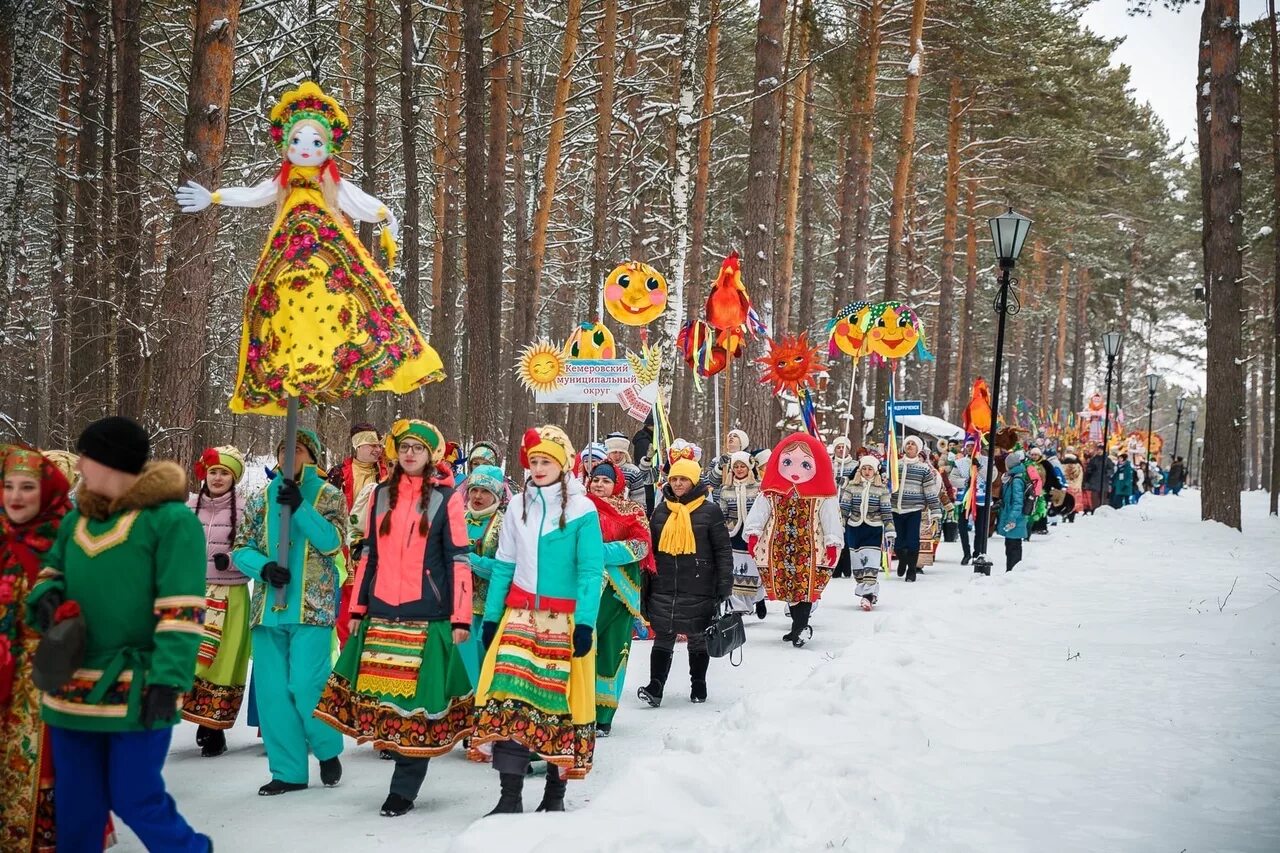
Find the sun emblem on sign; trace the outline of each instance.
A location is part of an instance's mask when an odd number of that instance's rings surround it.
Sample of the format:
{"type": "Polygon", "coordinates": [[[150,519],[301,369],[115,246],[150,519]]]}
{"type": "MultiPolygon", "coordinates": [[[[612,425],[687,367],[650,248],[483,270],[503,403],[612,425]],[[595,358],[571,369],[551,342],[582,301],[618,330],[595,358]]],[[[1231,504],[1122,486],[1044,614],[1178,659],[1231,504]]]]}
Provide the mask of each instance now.
{"type": "Polygon", "coordinates": [[[522,351],[517,368],[518,377],[527,390],[534,392],[547,392],[555,390],[565,367],[563,354],[560,348],[545,339],[531,344],[522,351]]]}

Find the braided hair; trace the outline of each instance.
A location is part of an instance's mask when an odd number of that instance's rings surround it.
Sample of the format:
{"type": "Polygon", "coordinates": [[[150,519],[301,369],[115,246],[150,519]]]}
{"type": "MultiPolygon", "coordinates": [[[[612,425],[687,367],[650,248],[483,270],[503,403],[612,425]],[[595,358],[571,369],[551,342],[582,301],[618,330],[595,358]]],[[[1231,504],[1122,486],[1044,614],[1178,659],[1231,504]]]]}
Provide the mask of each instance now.
{"type": "MultiPolygon", "coordinates": [[[[565,529],[567,521],[566,517],[568,496],[567,478],[563,472],[560,477],[561,509],[558,525],[560,530],[565,529]]],[[[524,491],[522,495],[522,522],[527,522],[528,508],[528,496],[530,489],[536,487],[531,477],[526,479],[524,491]]]]}
{"type": "MultiPolygon", "coordinates": [[[[391,525],[391,518],[397,502],[399,486],[401,479],[404,475],[404,468],[396,463],[392,474],[386,484],[388,491],[388,510],[383,516],[378,528],[378,535],[385,536],[389,534],[391,525]]],[[[419,517],[418,530],[419,534],[425,536],[430,528],[430,521],[427,511],[432,493],[435,485],[435,479],[428,475],[428,471],[424,468],[423,475],[423,484],[419,504],[419,517]]]]}

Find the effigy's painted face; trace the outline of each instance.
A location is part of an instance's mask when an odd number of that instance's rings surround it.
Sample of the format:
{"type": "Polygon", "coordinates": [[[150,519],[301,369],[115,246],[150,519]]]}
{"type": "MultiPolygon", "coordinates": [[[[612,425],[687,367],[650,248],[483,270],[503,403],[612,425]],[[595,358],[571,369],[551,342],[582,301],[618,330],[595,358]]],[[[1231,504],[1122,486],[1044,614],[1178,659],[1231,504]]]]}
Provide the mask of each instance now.
{"type": "Polygon", "coordinates": [[[811,480],[817,474],[813,459],[804,445],[798,443],[793,445],[782,453],[779,470],[784,478],[797,485],[811,480]]]}
{"type": "Polygon", "coordinates": [[[322,165],[328,158],[328,150],[325,140],[315,125],[308,121],[300,121],[292,130],[289,140],[287,156],[292,165],[313,167],[322,165]]]}

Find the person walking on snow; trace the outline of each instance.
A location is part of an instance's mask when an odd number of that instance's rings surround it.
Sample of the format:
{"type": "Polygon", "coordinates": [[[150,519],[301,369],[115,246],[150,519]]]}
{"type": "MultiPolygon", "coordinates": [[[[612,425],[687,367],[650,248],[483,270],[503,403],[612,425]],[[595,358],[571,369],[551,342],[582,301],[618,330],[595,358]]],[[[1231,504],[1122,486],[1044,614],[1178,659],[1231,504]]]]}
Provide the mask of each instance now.
{"type": "Polygon", "coordinates": [[[318,437],[310,430],[298,429],[294,472],[283,472],[284,442],[276,449],[282,470],[262,493],[249,501],[231,560],[236,567],[256,581],[252,602],[252,634],[255,694],[271,777],[257,792],[265,797],[303,790],[308,787],[308,752],[319,760],[322,785],[333,788],[341,781],[342,735],[312,715],[330,674],[342,576],[341,550],[346,537],[346,513],[342,493],[321,478],[316,466],[323,453],[318,437]],[[279,546],[279,505],[291,507],[290,542],[287,568],[276,563],[279,546]],[[274,605],[277,589],[283,589],[284,608],[274,605]]]}
{"type": "Polygon", "coordinates": [[[249,578],[232,565],[230,557],[244,512],[244,505],[235,488],[244,474],[244,457],[236,447],[225,446],[205,450],[195,466],[201,489],[187,501],[204,528],[207,555],[206,606],[202,641],[197,655],[196,676],[193,687],[184,700],[183,719],[197,724],[197,742],[204,757],[215,757],[227,752],[225,730],[234,726],[244,697],[250,654],[249,613],[249,578]]]}
{"type": "Polygon", "coordinates": [[[792,622],[791,629],[782,638],[798,648],[805,644],[804,632],[812,636],[809,620],[813,604],[819,600],[838,558],[838,551],[843,542],[839,503],[830,458],[820,441],[805,433],[794,433],[780,440],[770,455],[758,497],[747,519],[745,533],[749,549],[757,561],[769,598],[789,603],[792,622]]]}
{"type": "Polygon", "coordinates": [[[656,570],[651,543],[650,528],[642,506],[625,498],[626,482],[620,466],[606,460],[595,467],[588,483],[588,496],[596,507],[600,522],[604,553],[604,582],[596,625],[596,730],[599,737],[608,737],[624,686],[632,639],[634,620],[642,616],[642,591],[646,577],[656,570]]]}
{"type": "Polygon", "coordinates": [[[697,704],[707,701],[706,675],[710,658],[707,651],[705,631],[715,617],[717,607],[728,599],[732,590],[733,555],[728,532],[720,506],[709,500],[710,487],[700,481],[702,471],[695,461],[681,458],[672,465],[660,502],[650,520],[651,540],[656,546],[657,574],[647,578],[643,610],[655,633],[648,684],[638,689],[638,697],[653,707],[660,707],[678,633],[686,634],[691,685],[690,701],[697,704]]]}
{"type": "Polygon", "coordinates": [[[526,431],[520,449],[521,467],[529,472],[525,490],[510,501],[504,517],[485,607],[483,637],[487,650],[477,690],[477,717],[472,746],[494,742],[492,764],[500,776],[501,796],[491,814],[522,813],[524,777],[535,754],[548,762],[546,789],[537,811],[563,811],[568,778],[583,779],[591,770],[595,745],[595,629],[603,581],[604,548],[598,513],[580,480],[570,474],[575,460],[573,445],[560,427],[548,426],[526,431]]]}
{"type": "Polygon", "coordinates": [[[199,521],[187,506],[187,475],[174,462],[148,462],[150,443],[144,428],[126,417],[109,417],[88,425],[76,442],[82,481],[78,508],[67,514],[35,586],[27,598],[26,619],[30,626],[45,635],[35,661],[34,681],[44,684],[41,716],[50,731],[54,767],[57,850],[77,853],[101,851],[109,815],[113,812],[132,829],[146,849],[168,853],[204,853],[213,849],[209,837],[197,833],[179,813],[162,776],[183,694],[191,689],[202,635],[206,566],[204,535],[199,521]],[[82,619],[82,657],[67,632],[82,619]]]}
{"type": "Polygon", "coordinates": [[[898,557],[897,575],[913,583],[919,570],[918,562],[920,550],[924,547],[931,547],[931,541],[924,538],[932,526],[932,520],[941,516],[943,508],[938,496],[937,472],[922,458],[923,442],[916,436],[908,436],[903,443],[903,456],[899,461],[899,489],[892,497],[892,510],[895,539],[894,549],[898,557]]]}
{"type": "Polygon", "coordinates": [[[368,556],[357,578],[350,641],[330,674],[314,715],[343,734],[393,753],[395,763],[388,794],[379,812],[386,817],[399,817],[412,810],[432,758],[447,753],[470,732],[474,713],[473,688],[458,647],[470,638],[472,591],[462,493],[454,490],[454,474],[442,461],[445,440],[435,425],[419,420],[401,420],[392,425],[387,442],[397,462],[389,481],[379,486],[372,502],[368,556]]]}
{"type": "Polygon", "coordinates": [[[728,529],[733,552],[733,589],[729,607],[732,611],[746,613],[754,611],[759,620],[767,616],[766,595],[754,557],[749,552],[744,534],[745,522],[759,494],[759,483],[749,453],[738,451],[730,455],[729,479],[720,491],[719,501],[728,529]]]}
{"type": "Polygon", "coordinates": [[[1028,506],[1031,502],[1032,493],[1024,453],[1017,449],[1005,457],[1006,470],[1001,479],[1000,505],[997,520],[997,530],[1005,539],[1006,571],[1011,571],[1021,561],[1023,542],[1028,536],[1028,506]]]}
{"type": "Polygon", "coordinates": [[[879,474],[879,462],[875,457],[867,456],[859,460],[859,466],[853,477],[840,489],[841,514],[844,521],[844,543],[849,552],[857,583],[855,594],[859,596],[861,609],[869,612],[878,601],[879,587],[878,577],[884,548],[892,550],[895,538],[890,496],[879,474]]]}

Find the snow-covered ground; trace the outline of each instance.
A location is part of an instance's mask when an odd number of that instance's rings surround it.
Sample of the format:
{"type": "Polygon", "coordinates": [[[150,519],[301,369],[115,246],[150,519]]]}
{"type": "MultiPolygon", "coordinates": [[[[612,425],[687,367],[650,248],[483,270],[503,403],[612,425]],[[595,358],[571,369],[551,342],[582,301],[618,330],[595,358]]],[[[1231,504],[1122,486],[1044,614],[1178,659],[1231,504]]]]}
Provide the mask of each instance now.
{"type": "MultiPolygon", "coordinates": [[[[274,798],[255,796],[268,775],[260,744],[244,725],[230,733],[231,752],[213,761],[200,758],[190,725],[178,728],[166,775],[182,811],[225,850],[245,851],[656,851],[1146,851],[1171,852],[1280,851],[1280,522],[1266,516],[1265,495],[1245,494],[1245,535],[1199,520],[1198,494],[1151,498],[1117,513],[1107,510],[1028,543],[1024,564],[1007,576],[997,539],[997,574],[978,580],[959,561],[959,545],[943,545],[938,564],[911,587],[894,578],[883,583],[882,604],[870,615],[856,610],[852,580],[834,580],[814,616],[815,638],[799,651],[780,641],[785,625],[779,605],[764,622],[750,624],[743,667],[713,661],[707,705],[689,704],[684,653],[679,651],[662,709],[641,708],[633,691],[647,680],[649,643],[636,643],[614,737],[599,742],[590,779],[569,785],[569,813],[476,820],[497,801],[497,775],[455,753],[433,762],[417,810],[397,820],[378,816],[392,768],[366,747],[347,750],[343,785],[274,798]]],[[[526,787],[526,809],[537,805],[543,780],[533,777],[526,787]]],[[[125,829],[122,851],[142,849],[125,829]]]]}

